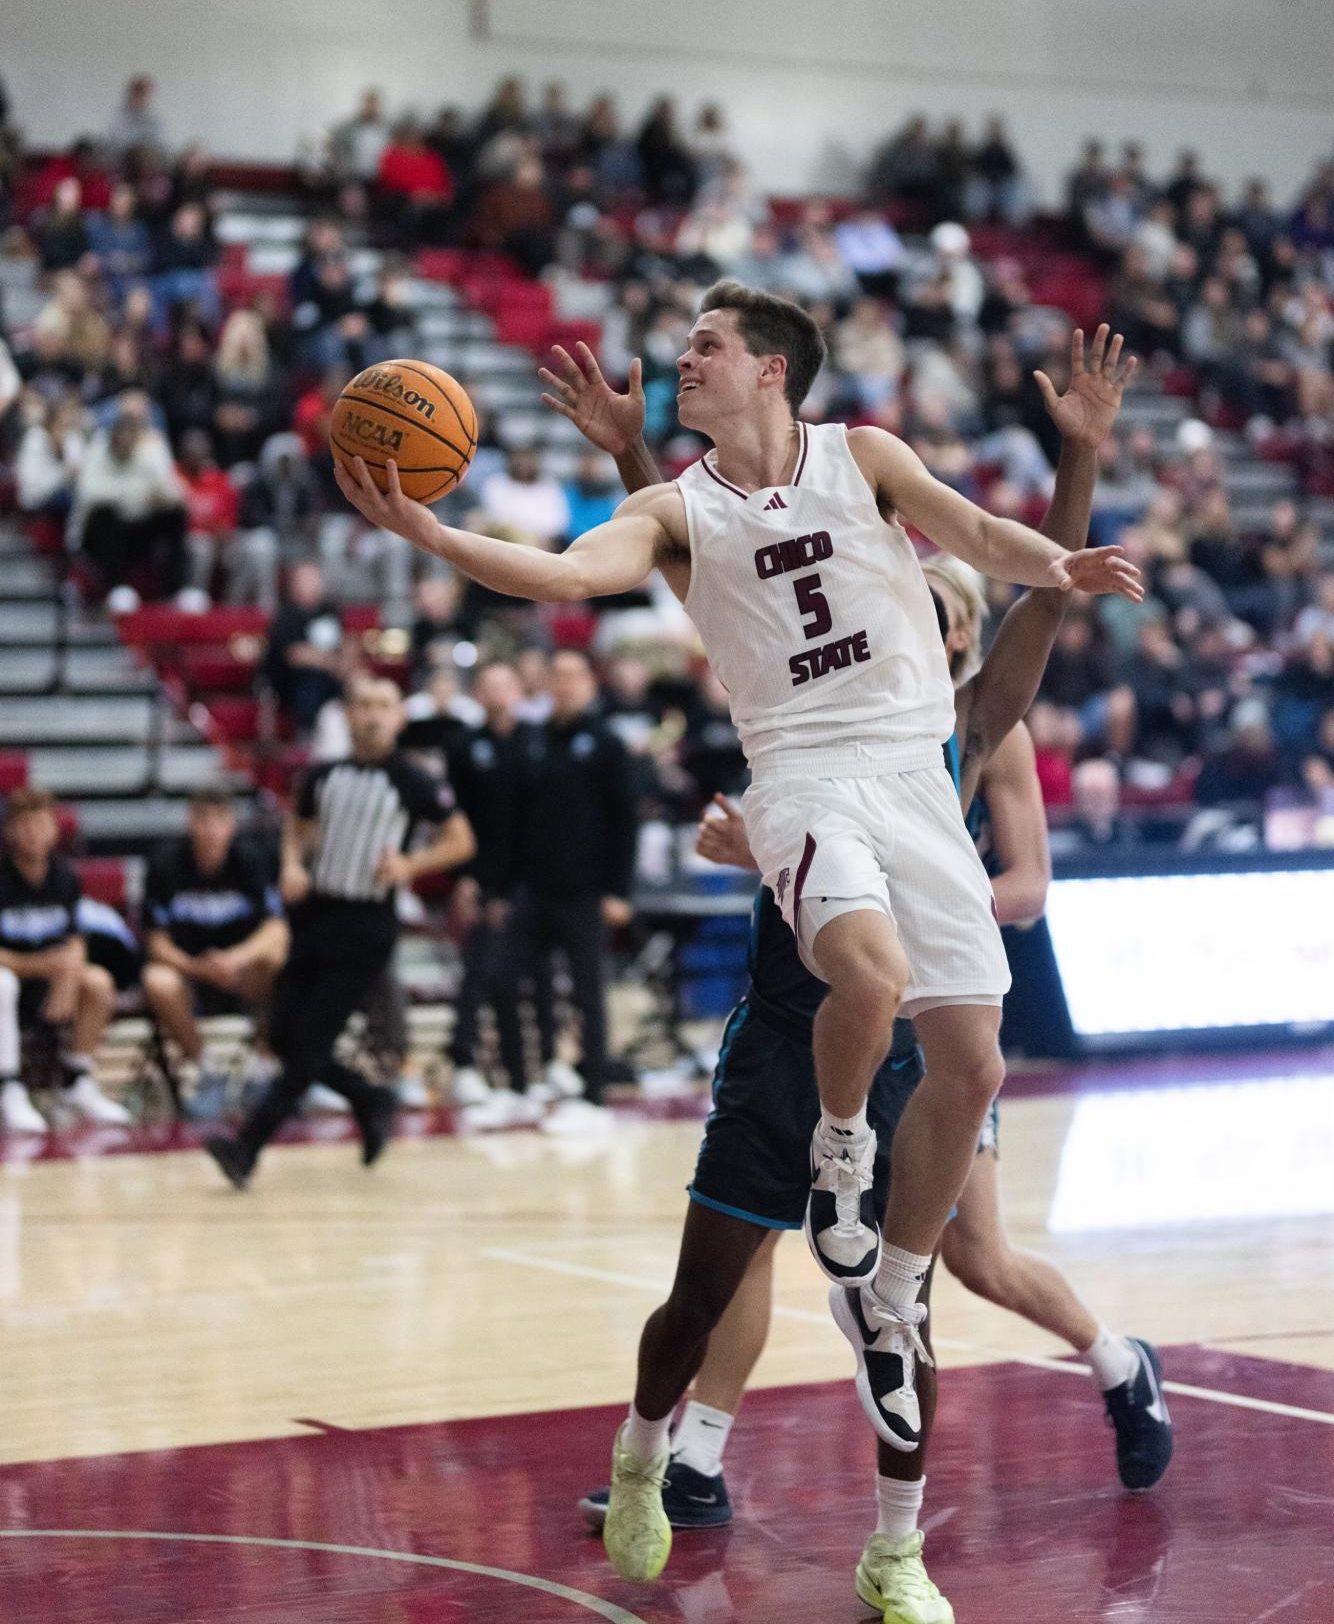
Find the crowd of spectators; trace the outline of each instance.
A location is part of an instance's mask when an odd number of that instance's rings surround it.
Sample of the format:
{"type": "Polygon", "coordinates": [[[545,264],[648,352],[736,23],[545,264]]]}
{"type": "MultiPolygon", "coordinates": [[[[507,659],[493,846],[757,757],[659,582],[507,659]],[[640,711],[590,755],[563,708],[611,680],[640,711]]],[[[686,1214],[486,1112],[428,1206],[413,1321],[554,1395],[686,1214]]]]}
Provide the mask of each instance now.
{"type": "MultiPolygon", "coordinates": [[[[1040,366],[1061,384],[1069,318],[1033,296],[1034,257],[1023,250],[1034,190],[999,118],[971,133],[912,117],[871,155],[860,199],[775,204],[756,193],[721,109],[658,98],[636,125],[605,95],[576,110],[556,83],[534,100],[519,80],[505,80],[480,110],[411,117],[369,90],[349,118],[303,144],[298,171],[311,218],[283,299],[266,292],[233,309],[221,295],[209,158],[195,147],[172,149],[154,110],[152,81],[136,78],[106,135],[36,164],[0,113],[0,227],[40,265],[45,303],[28,325],[5,330],[18,398],[4,425],[23,511],[69,532],[86,588],[120,608],[151,592],[199,605],[212,593],[277,608],[282,565],[296,563],[270,643],[267,678],[307,738],[355,662],[322,610],[358,589],[412,605],[411,645],[419,711],[464,703],[473,662],[494,652],[523,658],[540,697],[543,654],[562,633],[544,613],[416,567],[405,551],[362,534],[333,487],[324,434],[331,403],[352,371],[415,342],[408,256],[421,244],[500,252],[601,323],[603,366],[618,379],[642,356],[648,437],[668,473],[699,452],[675,422],[675,368],[701,287],[722,273],[801,299],[825,331],[830,354],[806,408],[813,416],[879,424],[906,437],[936,475],[997,511],[1035,519],[1050,492],[1055,443],[1032,372],[1040,366]],[[374,275],[358,270],[356,244],[382,248],[374,275]]],[[[1133,142],[1113,157],[1091,140],[1069,178],[1062,217],[1040,221],[1041,241],[1101,277],[1106,313],[1146,362],[1146,388],[1194,402],[1172,439],[1133,421],[1106,445],[1093,535],[1122,543],[1150,577],[1149,600],[1074,607],[1032,718],[1046,794],[1096,844],[1134,828],[1120,802],[1177,796],[1220,807],[1281,793],[1326,797],[1334,771],[1334,574],[1309,504],[1334,490],[1334,164],[1321,164],[1297,199],[1276,200],[1258,179],[1230,198],[1191,152],[1159,178],[1133,142]],[[1239,520],[1226,476],[1236,442],[1292,473],[1294,494],[1239,520]]],[[[709,789],[736,787],[742,770],[721,697],[698,668],[681,613],[655,589],[603,607],[580,627],[603,662],[605,710],[636,756],[644,807],[687,816],[709,789]]],[[[565,481],[484,412],[476,464],[441,514],[533,546],[560,547],[611,511],[618,493],[610,463],[591,452],[565,481]]]]}

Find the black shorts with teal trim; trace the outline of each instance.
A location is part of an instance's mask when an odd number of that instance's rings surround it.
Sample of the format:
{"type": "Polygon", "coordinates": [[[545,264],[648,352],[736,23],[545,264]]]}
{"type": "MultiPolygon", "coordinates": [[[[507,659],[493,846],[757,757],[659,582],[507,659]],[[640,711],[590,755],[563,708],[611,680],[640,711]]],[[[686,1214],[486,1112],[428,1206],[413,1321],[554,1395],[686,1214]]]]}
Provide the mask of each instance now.
{"type": "MultiPolygon", "coordinates": [[[[810,1190],[810,1142],[821,1115],[811,1044],[782,1031],[743,1000],[728,1020],[714,1076],[712,1112],[708,1118],[689,1194],[699,1204],[769,1229],[801,1229],[810,1190]]],[[[874,1188],[878,1211],[882,1214],[888,1197],[890,1148],[902,1111],[924,1073],[919,1049],[885,1062],[874,1080],[868,1101],[868,1119],[878,1138],[874,1188]]]]}

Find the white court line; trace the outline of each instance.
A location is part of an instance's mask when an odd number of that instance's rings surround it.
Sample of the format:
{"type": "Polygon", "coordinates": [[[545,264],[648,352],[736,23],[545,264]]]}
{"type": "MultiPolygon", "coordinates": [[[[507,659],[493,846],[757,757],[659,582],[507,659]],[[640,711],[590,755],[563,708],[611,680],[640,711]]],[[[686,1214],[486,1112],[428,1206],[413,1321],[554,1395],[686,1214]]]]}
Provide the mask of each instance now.
{"type": "Polygon", "coordinates": [[[647,1624],[643,1619],[608,1601],[551,1580],[520,1572],[424,1554],[311,1541],[239,1535],[145,1531],[43,1529],[0,1529],[0,1539],[54,1539],[162,1541],[306,1551],[377,1559],[454,1571],[508,1582],[566,1600],[614,1624],[647,1624]]]}
{"type": "MultiPolygon", "coordinates": [[[[483,1255],[494,1260],[595,1280],[662,1295],[671,1288],[662,1281],[611,1272],[590,1266],[538,1257],[524,1252],[497,1248],[485,1251],[483,1255]]],[[[1166,1380],[1161,1384],[1165,1392],[1228,1406],[1334,1426],[1334,1413],[1293,1406],[1265,1399],[1166,1380]]],[[[1089,1378],[1088,1366],[1036,1355],[1021,1354],[963,1340],[932,1337],[936,1345],[958,1351],[976,1353],[1046,1371],[1089,1378]]],[[[829,1315],[775,1304],[773,1315],[809,1323],[832,1324],[829,1315]]]]}

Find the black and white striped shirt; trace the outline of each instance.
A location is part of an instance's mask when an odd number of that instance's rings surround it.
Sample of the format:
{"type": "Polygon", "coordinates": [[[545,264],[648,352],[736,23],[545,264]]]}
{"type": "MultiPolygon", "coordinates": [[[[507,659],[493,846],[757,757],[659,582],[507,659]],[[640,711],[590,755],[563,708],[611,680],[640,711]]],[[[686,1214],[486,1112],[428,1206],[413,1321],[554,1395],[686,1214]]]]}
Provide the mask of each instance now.
{"type": "Polygon", "coordinates": [[[312,892],[318,896],[376,904],[392,904],[392,890],[377,879],[377,870],[386,851],[405,851],[418,824],[439,824],[455,811],[455,800],[448,782],[434,779],[395,753],[379,762],[362,764],[349,760],[317,767],[306,779],[297,801],[297,816],[318,823],[317,843],[311,862],[312,892]]]}

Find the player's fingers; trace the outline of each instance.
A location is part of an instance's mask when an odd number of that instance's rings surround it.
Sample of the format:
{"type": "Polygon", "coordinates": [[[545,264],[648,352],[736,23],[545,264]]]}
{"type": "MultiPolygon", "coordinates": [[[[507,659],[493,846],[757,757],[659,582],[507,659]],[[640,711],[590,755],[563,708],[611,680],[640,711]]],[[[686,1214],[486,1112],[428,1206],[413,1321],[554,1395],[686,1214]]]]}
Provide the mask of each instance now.
{"type": "Polygon", "coordinates": [[[1125,362],[1116,381],[1123,388],[1129,385],[1139,369],[1139,358],[1132,354],[1125,362]]]}
{"type": "Polygon", "coordinates": [[[573,398],[573,390],[546,367],[539,367],[538,372],[539,378],[546,383],[563,399],[573,398]]]}
{"type": "Polygon", "coordinates": [[[387,494],[391,503],[396,504],[404,501],[396,460],[388,459],[386,465],[387,482],[388,488],[387,494]]]}
{"type": "Polygon", "coordinates": [[[539,398],[541,404],[573,421],[576,417],[575,409],[570,405],[544,392],[539,398]]]}
{"type": "Polygon", "coordinates": [[[1072,376],[1078,376],[1084,371],[1085,337],[1082,328],[1076,327],[1072,333],[1071,342],[1071,368],[1072,376]]]}
{"type": "Polygon", "coordinates": [[[1052,381],[1046,373],[1036,369],[1033,375],[1037,383],[1045,404],[1050,408],[1055,407],[1058,402],[1059,397],[1052,381]]]}
{"type": "Polygon", "coordinates": [[[1124,342],[1124,336],[1118,332],[1112,338],[1106,354],[1104,370],[1108,376],[1114,378],[1124,342]]]}
{"type": "Polygon", "coordinates": [[[571,355],[560,344],[552,345],[552,352],[556,357],[564,374],[567,383],[576,388],[585,382],[583,374],[571,355]]]}
{"type": "Polygon", "coordinates": [[[381,495],[372,478],[367,464],[362,457],[358,456],[354,459],[354,469],[361,496],[364,501],[372,506],[377,505],[381,495]]]}
{"type": "Polygon", "coordinates": [[[587,344],[581,340],[576,345],[580,363],[586,376],[591,382],[600,383],[604,381],[600,366],[595,355],[587,344]]]}
{"type": "Polygon", "coordinates": [[[642,378],[642,362],[640,358],[636,357],[630,361],[628,376],[629,391],[633,399],[637,401],[642,401],[644,397],[642,378]]]}
{"type": "Polygon", "coordinates": [[[1109,326],[1105,322],[1100,324],[1095,331],[1091,347],[1088,364],[1088,369],[1095,374],[1101,371],[1109,333],[1109,326]]]}

